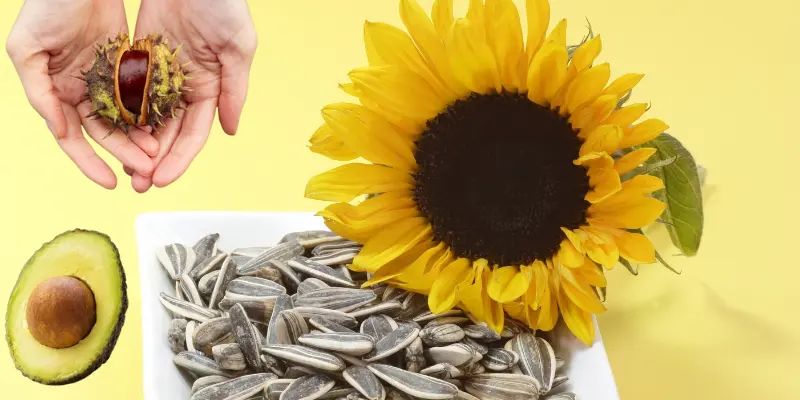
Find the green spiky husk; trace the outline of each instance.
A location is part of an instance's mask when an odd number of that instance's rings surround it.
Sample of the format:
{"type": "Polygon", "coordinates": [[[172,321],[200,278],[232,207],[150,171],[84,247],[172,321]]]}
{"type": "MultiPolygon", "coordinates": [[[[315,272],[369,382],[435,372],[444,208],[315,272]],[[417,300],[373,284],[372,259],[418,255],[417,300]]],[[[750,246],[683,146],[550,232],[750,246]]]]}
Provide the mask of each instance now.
{"type": "Polygon", "coordinates": [[[120,33],[113,39],[109,38],[107,44],[97,45],[95,52],[95,59],[90,69],[84,75],[88,90],[87,95],[94,109],[87,117],[107,120],[115,129],[120,129],[127,133],[130,126],[151,126],[155,129],[165,125],[166,118],[176,118],[178,109],[182,108],[180,104],[182,94],[188,90],[184,85],[189,78],[187,72],[183,70],[177,55],[181,47],[170,49],[167,39],[158,33],[136,41],[130,46],[128,34],[120,33]],[[148,108],[143,119],[140,111],[134,114],[123,108],[115,89],[115,79],[119,69],[117,65],[121,52],[131,49],[146,49],[151,55],[148,65],[149,84],[146,89],[147,93],[144,98],[148,108]]]}

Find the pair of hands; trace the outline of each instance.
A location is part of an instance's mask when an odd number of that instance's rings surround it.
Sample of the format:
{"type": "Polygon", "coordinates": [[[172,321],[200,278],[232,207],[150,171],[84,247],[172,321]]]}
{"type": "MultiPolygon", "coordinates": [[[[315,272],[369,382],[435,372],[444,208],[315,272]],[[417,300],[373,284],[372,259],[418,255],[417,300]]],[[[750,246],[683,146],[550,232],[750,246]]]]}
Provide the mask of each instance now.
{"type": "Polygon", "coordinates": [[[101,119],[85,118],[92,110],[90,101],[84,98],[86,90],[85,82],[77,78],[90,67],[94,59],[94,44],[105,42],[120,32],[129,33],[123,0],[26,0],[8,37],[6,48],[18,74],[29,102],[45,121],[61,148],[87,177],[104,188],[113,189],[117,184],[117,178],[107,163],[100,158],[86,139],[81,128],[103,148],[120,161],[136,192],[145,192],[152,186],[163,187],[175,181],[184,173],[206,142],[217,110],[222,128],[229,135],[235,135],[247,93],[250,69],[257,45],[257,36],[245,0],[142,0],[133,37],[137,38],[161,32],[172,47],[183,44],[179,55],[182,64],[190,61],[191,79],[186,84],[192,91],[184,95],[185,111],[166,121],[166,126],[153,133],[148,129],[129,129],[129,136],[117,129],[109,136],[113,126],[101,119]]]}

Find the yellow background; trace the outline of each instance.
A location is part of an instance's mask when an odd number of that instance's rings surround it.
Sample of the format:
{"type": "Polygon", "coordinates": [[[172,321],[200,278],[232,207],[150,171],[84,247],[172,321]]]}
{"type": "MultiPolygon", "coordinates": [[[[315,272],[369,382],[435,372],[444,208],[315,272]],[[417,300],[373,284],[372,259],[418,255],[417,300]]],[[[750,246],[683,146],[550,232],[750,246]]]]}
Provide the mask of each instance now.
{"type": "MultiPolygon", "coordinates": [[[[610,272],[609,312],[598,317],[622,399],[786,399],[799,397],[800,343],[797,246],[797,195],[798,115],[798,60],[796,52],[798,6],[789,1],[731,2],[724,1],[552,0],[552,19],[570,18],[570,40],[577,41],[586,31],[586,17],[604,40],[602,59],[612,63],[612,77],[627,72],[642,72],[647,75],[634,94],[635,101],[652,101],[651,116],[662,118],[710,172],[706,193],[706,229],[700,253],[696,258],[669,257],[683,275],[675,276],[659,266],[646,267],[635,279],[622,268],[610,272]]],[[[67,387],[47,387],[30,382],[17,373],[4,344],[0,356],[0,398],[67,399],[141,399],[141,380],[139,282],[133,224],[136,214],[156,210],[313,210],[323,204],[303,199],[305,179],[335,164],[306,150],[307,139],[320,122],[319,109],[327,103],[349,99],[335,87],[350,69],[365,64],[361,26],[365,19],[400,24],[396,0],[284,1],[250,1],[260,41],[239,136],[227,138],[216,123],[205,149],[180,181],[165,189],[136,194],[115,161],[98,148],[102,156],[112,163],[121,181],[115,191],[105,191],[86,179],[60,150],[40,118],[28,104],[9,59],[0,58],[0,308],[3,312],[17,273],[32,252],[59,232],[78,227],[107,232],[120,248],[128,276],[130,304],[125,327],[111,360],[87,379],[67,387]]],[[[6,38],[22,1],[0,1],[0,33],[6,38]]],[[[132,28],[139,2],[125,1],[132,28]]],[[[662,234],[658,244],[666,254],[675,254],[662,234]]],[[[467,0],[456,0],[457,11],[464,11],[467,0]]]]}

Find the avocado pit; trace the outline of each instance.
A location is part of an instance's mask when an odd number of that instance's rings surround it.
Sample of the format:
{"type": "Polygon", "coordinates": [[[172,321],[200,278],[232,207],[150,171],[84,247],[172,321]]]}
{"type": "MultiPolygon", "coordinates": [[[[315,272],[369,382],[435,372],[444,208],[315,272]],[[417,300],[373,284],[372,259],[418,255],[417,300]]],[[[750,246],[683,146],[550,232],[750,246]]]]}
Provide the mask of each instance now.
{"type": "Polygon", "coordinates": [[[94,295],[90,288],[80,279],[70,276],[58,276],[47,279],[35,287],[29,298],[26,313],[26,317],[28,328],[32,336],[41,344],[48,347],[58,349],[71,347],[78,343],[90,333],[96,321],[96,307],[94,295]]]}

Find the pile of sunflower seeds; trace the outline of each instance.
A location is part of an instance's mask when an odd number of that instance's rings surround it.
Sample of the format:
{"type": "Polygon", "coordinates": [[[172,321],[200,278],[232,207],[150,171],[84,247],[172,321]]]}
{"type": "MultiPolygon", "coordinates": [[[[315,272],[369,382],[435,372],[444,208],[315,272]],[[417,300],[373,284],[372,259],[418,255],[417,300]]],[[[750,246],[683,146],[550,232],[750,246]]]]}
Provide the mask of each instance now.
{"type": "Polygon", "coordinates": [[[576,394],[566,391],[567,376],[558,373],[564,364],[547,341],[524,326],[509,321],[500,335],[457,309],[436,316],[428,310],[426,296],[383,285],[362,289],[360,285],[369,278],[366,274],[352,272],[347,268],[362,246],[325,230],[289,233],[273,246],[242,248],[225,251],[218,248],[219,233],[208,234],[192,245],[173,243],[158,249],[156,256],[174,283],[174,292],[160,294],[160,302],[174,316],[165,338],[174,352],[174,364],[194,380],[190,400],[311,400],[315,399],[358,400],[455,399],[464,400],[576,400],[576,394]]]}

